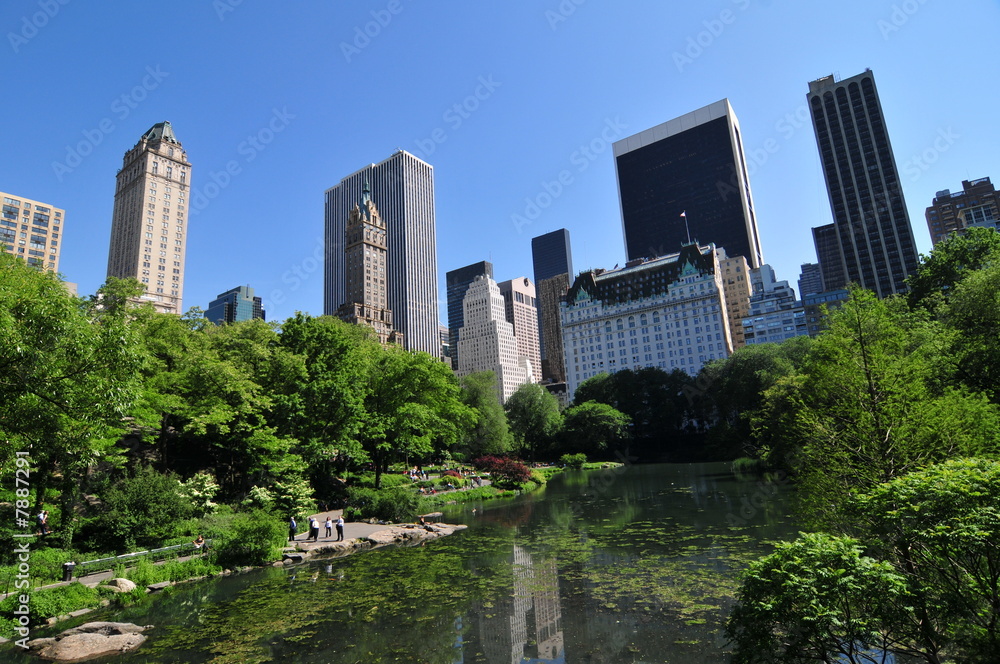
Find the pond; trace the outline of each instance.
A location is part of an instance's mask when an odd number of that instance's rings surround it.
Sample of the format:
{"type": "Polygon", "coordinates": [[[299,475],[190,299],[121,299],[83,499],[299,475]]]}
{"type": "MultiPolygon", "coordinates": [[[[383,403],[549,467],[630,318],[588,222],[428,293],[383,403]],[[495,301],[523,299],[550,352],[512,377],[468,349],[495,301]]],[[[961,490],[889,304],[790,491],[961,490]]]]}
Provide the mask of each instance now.
{"type": "MultiPolygon", "coordinates": [[[[682,465],[628,465],[612,470],[564,473],[552,479],[545,489],[512,500],[451,507],[443,520],[469,524],[467,531],[410,548],[387,548],[337,559],[312,562],[288,569],[277,567],[176,588],[169,594],[113,614],[91,614],[86,620],[107,619],[155,625],[148,642],[132,656],[103,660],[121,662],[304,663],[405,662],[442,664],[543,662],[611,664],[645,662],[714,663],[725,661],[722,628],[738,583],[738,573],[750,561],[771,550],[769,543],[796,534],[789,507],[790,489],[784,483],[734,477],[727,464],[686,464],[682,465]]],[[[17,654],[9,661],[32,661],[17,654]]]]}

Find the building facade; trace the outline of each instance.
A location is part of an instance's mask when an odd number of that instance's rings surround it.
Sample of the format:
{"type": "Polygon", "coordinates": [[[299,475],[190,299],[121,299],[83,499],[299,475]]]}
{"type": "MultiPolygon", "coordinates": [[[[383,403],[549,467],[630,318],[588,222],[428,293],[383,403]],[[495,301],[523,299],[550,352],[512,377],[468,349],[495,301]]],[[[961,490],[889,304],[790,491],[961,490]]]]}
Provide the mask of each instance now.
{"type": "Polygon", "coordinates": [[[183,314],[182,306],[189,197],[192,167],[181,144],[176,138],[170,122],[160,122],[150,128],[124,156],[123,165],[117,176],[107,274],[111,277],[139,279],[147,290],[138,301],[151,303],[159,313],[183,314]]]}
{"type": "Polygon", "coordinates": [[[892,149],[873,74],[868,71],[840,82],[831,75],[809,83],[808,101],[833,215],[836,241],[828,255],[819,257],[826,289],[839,289],[854,282],[882,297],[906,291],[905,279],[918,267],[918,256],[892,149]],[[826,265],[832,261],[839,262],[838,266],[826,265]],[[836,280],[832,277],[841,272],[842,276],[836,280]]]}
{"type": "Polygon", "coordinates": [[[499,283],[498,287],[505,303],[505,315],[508,322],[512,324],[519,356],[526,358],[530,362],[532,381],[537,382],[541,380],[541,364],[539,347],[538,312],[535,286],[526,276],[515,279],[499,283]]]}
{"type": "MultiPolygon", "coordinates": [[[[567,275],[567,280],[572,279],[574,275],[572,261],[570,235],[568,229],[561,229],[533,238],[531,242],[534,282],[538,291],[538,320],[540,356],[542,364],[540,368],[542,380],[558,380],[549,369],[549,356],[546,349],[545,328],[543,321],[544,311],[548,310],[558,315],[559,301],[547,301],[541,287],[543,281],[563,274],[567,275]]],[[[557,364],[561,364],[561,350],[557,353],[553,351],[552,360],[557,364]]],[[[561,341],[552,343],[561,345],[561,341]]]]}
{"type": "Polygon", "coordinates": [[[542,380],[554,383],[566,383],[566,372],[561,323],[561,305],[570,287],[570,278],[568,273],[563,273],[544,280],[537,284],[539,315],[541,322],[541,339],[548,339],[548,355],[542,358],[542,380]]]}
{"type": "Polygon", "coordinates": [[[794,289],[785,281],[777,281],[773,270],[769,264],[754,270],[752,277],[754,291],[750,299],[750,312],[741,322],[746,345],[769,343],[779,343],[787,339],[808,334],[805,312],[801,302],[797,301],[794,289]]]}
{"type": "Polygon", "coordinates": [[[684,245],[680,252],[657,258],[629,261],[623,269],[590,271],[579,274],[567,295],[562,310],[563,341],[569,395],[573,394],[581,382],[595,375],[645,367],[658,367],[669,372],[677,368],[695,376],[707,361],[728,358],[733,351],[718,251],[714,245],[702,247],[692,243],[684,245]]]}
{"type": "Polygon", "coordinates": [[[3,202],[0,214],[0,249],[23,259],[29,264],[58,273],[65,210],[51,205],[0,191],[3,202]]]}
{"type": "Polygon", "coordinates": [[[458,364],[457,375],[461,377],[478,372],[493,371],[497,380],[498,398],[502,404],[523,384],[531,381],[529,360],[519,355],[513,325],[506,320],[504,299],[496,282],[488,277],[480,276],[475,279],[466,292],[463,302],[464,323],[459,332],[458,347],[458,364]]]}
{"type": "Polygon", "coordinates": [[[745,345],[743,328],[740,322],[750,313],[750,299],[752,292],[750,273],[750,268],[745,257],[737,256],[730,258],[725,256],[724,250],[719,250],[719,264],[723,282],[727,314],[729,320],[733,351],[745,345]]]}
{"type": "Polygon", "coordinates": [[[494,278],[492,262],[481,261],[446,273],[446,289],[449,341],[453,369],[458,369],[458,339],[459,331],[464,325],[463,303],[465,295],[469,287],[477,277],[483,277],[494,278]]]}
{"type": "Polygon", "coordinates": [[[356,202],[349,212],[344,243],[346,280],[345,285],[345,300],[337,310],[337,317],[349,323],[373,328],[381,345],[402,343],[402,337],[394,327],[392,310],[388,307],[387,282],[387,257],[386,226],[371,196],[369,185],[364,183],[360,205],[356,202]]]}
{"type": "Polygon", "coordinates": [[[807,295],[820,293],[824,291],[822,275],[821,269],[819,263],[806,263],[801,265],[800,276],[798,282],[799,294],[802,299],[807,295]]]}
{"type": "Polygon", "coordinates": [[[807,295],[802,298],[803,307],[806,318],[807,331],[810,336],[816,336],[826,328],[826,317],[830,312],[840,308],[849,298],[849,291],[844,289],[807,295]]]}
{"type": "Polygon", "coordinates": [[[365,183],[378,193],[378,208],[386,227],[387,271],[386,276],[387,306],[392,312],[394,326],[403,336],[404,348],[440,357],[441,349],[439,334],[434,186],[433,166],[400,149],[380,163],[367,166],[346,177],[325,192],[324,269],[324,314],[335,315],[341,304],[347,301],[346,229],[351,206],[362,197],[365,183]]]}
{"type": "Polygon", "coordinates": [[[931,206],[926,209],[925,215],[932,241],[935,245],[953,232],[961,232],[971,226],[985,226],[995,228],[1000,220],[1000,198],[989,177],[985,177],[972,181],[962,181],[962,191],[952,192],[948,189],[937,192],[931,206]]]}
{"type": "Polygon", "coordinates": [[[743,255],[752,268],[759,266],[763,259],[738,120],[728,100],[722,100],[617,142],[613,145],[627,260],[666,255],[682,244],[691,241],[724,247],[730,256],[743,255]]]}
{"type": "Polygon", "coordinates": [[[204,314],[205,318],[216,324],[231,323],[257,319],[266,320],[266,313],[263,308],[261,298],[256,296],[254,289],[248,286],[241,286],[218,295],[216,299],[211,302],[204,314]]]}

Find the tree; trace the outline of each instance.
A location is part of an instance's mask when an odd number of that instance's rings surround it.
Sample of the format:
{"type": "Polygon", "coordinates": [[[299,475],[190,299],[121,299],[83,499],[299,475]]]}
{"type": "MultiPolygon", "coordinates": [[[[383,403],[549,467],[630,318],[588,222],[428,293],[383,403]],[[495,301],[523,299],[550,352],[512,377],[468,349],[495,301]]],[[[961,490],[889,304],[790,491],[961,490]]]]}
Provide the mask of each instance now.
{"type": "Polygon", "coordinates": [[[630,421],[628,416],[606,404],[590,401],[568,408],[564,413],[563,442],[563,449],[570,452],[581,452],[591,456],[605,456],[612,451],[624,452],[626,446],[630,439],[629,432],[630,421]]]}
{"type": "Polygon", "coordinates": [[[194,507],[189,499],[182,495],[182,488],[176,476],[158,473],[149,467],[142,467],[133,476],[123,478],[113,484],[101,494],[102,506],[97,526],[101,535],[99,539],[102,546],[110,545],[113,550],[121,552],[132,550],[137,546],[148,547],[158,546],[166,539],[173,536],[176,523],[192,515],[194,507]]]}
{"type": "Polygon", "coordinates": [[[466,453],[469,458],[490,454],[502,455],[510,451],[513,443],[504,409],[498,398],[495,374],[491,371],[470,374],[461,378],[462,398],[463,403],[475,411],[474,421],[468,430],[463,441],[466,453]]]}
{"type": "Polygon", "coordinates": [[[517,453],[534,460],[537,453],[549,448],[561,428],[562,420],[558,399],[540,384],[527,383],[520,386],[508,400],[504,406],[517,453]]]}
{"type": "Polygon", "coordinates": [[[1000,235],[994,229],[971,227],[961,234],[953,234],[936,245],[929,256],[925,256],[916,274],[912,275],[907,282],[909,289],[908,298],[911,306],[932,309],[942,300],[948,300],[956,286],[971,273],[1000,262],[1000,235]]]}
{"type": "Polygon", "coordinates": [[[945,323],[958,332],[954,337],[952,348],[958,369],[958,377],[971,388],[988,394],[994,403],[1000,403],[1000,259],[995,264],[981,270],[970,273],[956,286],[945,312],[945,323]]]}

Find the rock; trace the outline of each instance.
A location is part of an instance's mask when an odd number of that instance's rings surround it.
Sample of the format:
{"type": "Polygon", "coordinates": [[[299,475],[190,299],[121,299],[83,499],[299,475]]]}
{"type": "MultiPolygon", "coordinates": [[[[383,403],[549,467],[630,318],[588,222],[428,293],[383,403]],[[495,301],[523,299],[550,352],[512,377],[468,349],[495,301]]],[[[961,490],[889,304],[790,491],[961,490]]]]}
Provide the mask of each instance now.
{"type": "Polygon", "coordinates": [[[136,589],[136,585],[133,581],[123,578],[112,578],[106,584],[107,586],[113,588],[118,592],[130,592],[136,589]]]}
{"type": "Polygon", "coordinates": [[[149,628],[127,623],[93,622],[68,630],[53,638],[37,639],[28,642],[28,646],[42,658],[57,661],[74,662],[131,651],[140,646],[147,639],[141,632],[149,628]]]}
{"type": "Polygon", "coordinates": [[[147,586],[147,590],[151,592],[155,592],[166,588],[175,584],[170,581],[165,581],[163,582],[156,583],[147,586]]]}

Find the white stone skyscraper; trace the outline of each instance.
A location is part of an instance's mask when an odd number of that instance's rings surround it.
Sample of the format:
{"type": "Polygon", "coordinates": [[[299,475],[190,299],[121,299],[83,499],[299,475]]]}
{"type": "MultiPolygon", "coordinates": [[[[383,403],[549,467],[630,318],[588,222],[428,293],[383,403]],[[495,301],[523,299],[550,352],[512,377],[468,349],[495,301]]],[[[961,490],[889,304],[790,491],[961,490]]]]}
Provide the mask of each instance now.
{"type": "Polygon", "coordinates": [[[538,327],[538,312],[535,286],[526,276],[499,283],[498,287],[505,303],[505,313],[507,321],[512,324],[519,356],[527,358],[530,363],[532,375],[530,381],[538,383],[541,379],[540,338],[538,327]]]}
{"type": "Polygon", "coordinates": [[[136,278],[144,284],[146,292],[139,301],[152,303],[159,313],[183,314],[182,303],[189,187],[191,182],[191,165],[169,122],[156,123],[144,134],[136,145],[125,153],[122,166],[117,176],[107,273],[109,277],[136,278]]]}
{"type": "Polygon", "coordinates": [[[393,325],[403,336],[403,348],[426,352],[437,358],[442,355],[439,331],[435,208],[433,166],[400,149],[383,162],[369,165],[346,177],[325,192],[325,215],[324,314],[336,315],[338,308],[347,301],[347,268],[345,254],[345,234],[350,210],[362,197],[366,181],[377,192],[378,208],[386,227],[387,275],[387,308],[392,311],[393,325]]]}
{"type": "Polygon", "coordinates": [[[488,277],[478,275],[469,287],[463,301],[464,323],[458,334],[459,363],[456,372],[459,377],[483,371],[493,371],[496,375],[499,400],[503,403],[523,384],[532,380],[529,360],[519,354],[513,325],[507,321],[504,299],[496,282],[488,277]]]}

